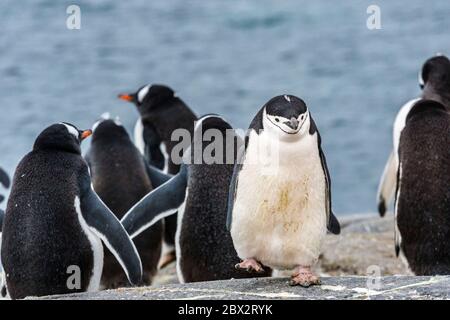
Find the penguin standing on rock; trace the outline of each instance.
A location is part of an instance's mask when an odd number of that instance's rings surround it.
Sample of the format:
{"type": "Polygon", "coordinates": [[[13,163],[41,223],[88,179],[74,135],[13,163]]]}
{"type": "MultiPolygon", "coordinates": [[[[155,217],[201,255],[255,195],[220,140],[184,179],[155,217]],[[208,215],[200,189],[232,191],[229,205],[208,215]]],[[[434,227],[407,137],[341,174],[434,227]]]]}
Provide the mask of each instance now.
{"type": "Polygon", "coordinates": [[[399,139],[398,152],[398,172],[396,184],[395,209],[395,242],[396,254],[403,253],[412,271],[417,275],[433,275],[450,274],[450,249],[448,240],[450,236],[450,151],[450,114],[445,106],[437,101],[429,100],[421,100],[413,105],[406,118],[406,122],[399,139]]]}
{"type": "Polygon", "coordinates": [[[98,290],[103,266],[103,253],[102,240],[119,262],[132,284],[140,284],[142,276],[142,265],[135,246],[119,221],[100,199],[91,186],[91,180],[88,167],[81,155],[80,142],[91,134],[91,130],[80,131],[73,125],[66,123],[58,123],[50,126],[40,133],[34,143],[33,150],[23,158],[16,169],[4,219],[1,254],[6,278],[6,286],[11,298],[18,299],[28,296],[38,296],[98,290]]]}
{"type": "Polygon", "coordinates": [[[228,194],[238,147],[242,142],[228,123],[220,117],[215,115],[208,115],[199,119],[195,127],[194,138],[190,147],[185,154],[185,160],[187,164],[183,165],[181,171],[166,184],[157,189],[141,201],[131,213],[126,215],[122,220],[123,225],[132,237],[137,235],[163,217],[174,212],[178,209],[178,224],[176,240],[177,256],[177,271],[180,282],[190,282],[220,280],[235,278],[245,278],[253,276],[270,276],[270,269],[260,274],[250,274],[244,271],[235,269],[234,265],[240,261],[234,248],[230,234],[226,227],[228,194]],[[203,158],[198,158],[198,154],[202,157],[214,148],[214,144],[219,147],[214,150],[217,154],[213,161],[203,158]],[[159,203],[165,203],[160,199],[167,199],[167,205],[161,206],[158,212],[147,208],[153,208],[155,199],[159,199],[159,203]],[[205,141],[209,134],[215,138],[214,142],[205,141]]]}
{"type": "MultiPolygon", "coordinates": [[[[179,170],[179,165],[174,163],[170,157],[172,150],[177,143],[171,139],[172,132],[177,129],[186,129],[192,136],[194,127],[194,122],[198,119],[193,112],[181,99],[177,97],[172,89],[164,85],[154,84],[142,86],[137,92],[128,94],[120,94],[118,98],[132,103],[136,106],[140,116],[136,123],[134,135],[135,143],[148,162],[158,168],[163,169],[165,173],[176,174],[179,170]]],[[[177,215],[173,215],[164,220],[165,228],[165,234],[164,238],[165,248],[165,257],[161,263],[166,264],[175,259],[174,252],[174,243],[176,228],[177,215]]]]}
{"type": "Polygon", "coordinates": [[[230,196],[228,214],[228,224],[236,251],[243,261],[237,264],[236,268],[258,273],[264,271],[264,265],[279,270],[290,270],[295,269],[290,281],[290,285],[299,285],[307,287],[321,282],[310,268],[317,262],[327,230],[335,234],[340,233],[340,226],[331,209],[331,198],[330,179],[324,153],[321,148],[321,137],[304,101],[292,95],[281,95],[273,98],[264,105],[250,124],[250,131],[245,144],[245,149],[240,153],[230,189],[230,196]]]}
{"type": "MultiPolygon", "coordinates": [[[[86,159],[89,165],[92,177],[93,188],[108,207],[119,220],[136,203],[154,188],[165,182],[154,175],[167,176],[158,170],[150,167],[134,145],[125,129],[117,119],[113,120],[104,118],[98,121],[93,127],[93,132],[90,149],[86,155],[86,159]]],[[[163,226],[161,221],[133,240],[141,256],[143,264],[143,284],[150,285],[153,277],[156,273],[158,263],[161,253],[161,248],[163,233],[163,226]]],[[[105,257],[101,285],[108,289],[126,286],[128,282],[125,274],[113,255],[107,250],[105,257]]]]}
{"type": "Polygon", "coordinates": [[[377,195],[377,205],[380,216],[383,217],[394,195],[396,187],[398,163],[398,148],[400,136],[402,131],[405,126],[406,119],[414,104],[422,98],[436,101],[442,104],[450,111],[450,60],[444,55],[438,54],[425,62],[418,76],[419,86],[423,90],[420,98],[413,99],[406,103],[399,111],[395,119],[393,129],[393,150],[390,155],[384,169],[379,185],[377,195]]]}

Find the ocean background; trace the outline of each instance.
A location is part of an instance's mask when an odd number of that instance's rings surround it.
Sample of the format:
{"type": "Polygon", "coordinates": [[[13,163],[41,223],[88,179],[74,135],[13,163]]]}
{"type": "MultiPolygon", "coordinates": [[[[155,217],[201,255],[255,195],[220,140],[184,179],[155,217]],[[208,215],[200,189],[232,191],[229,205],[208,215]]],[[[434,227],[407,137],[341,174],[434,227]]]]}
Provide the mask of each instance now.
{"type": "Polygon", "coordinates": [[[170,85],[197,114],[217,113],[222,115],[238,128],[247,128],[254,115],[269,98],[286,93],[297,95],[305,100],[319,128],[332,179],[333,207],[337,215],[374,212],[377,185],[392,144],[391,137],[393,118],[402,104],[421,93],[417,82],[417,73],[424,61],[437,52],[450,53],[450,4],[448,0],[426,1],[375,1],[355,0],[336,3],[331,1],[205,0],[57,1],[23,1],[1,0],[0,10],[0,165],[12,174],[19,160],[30,150],[37,134],[52,122],[68,121],[82,128],[90,128],[101,113],[108,111],[119,117],[130,132],[138,116],[134,107],[115,98],[119,92],[134,90],[145,83],[162,83],[170,85]],[[81,30],[66,29],[66,9],[71,3],[81,7],[81,30]],[[381,30],[367,30],[367,6],[375,4],[381,8],[381,30]]]}

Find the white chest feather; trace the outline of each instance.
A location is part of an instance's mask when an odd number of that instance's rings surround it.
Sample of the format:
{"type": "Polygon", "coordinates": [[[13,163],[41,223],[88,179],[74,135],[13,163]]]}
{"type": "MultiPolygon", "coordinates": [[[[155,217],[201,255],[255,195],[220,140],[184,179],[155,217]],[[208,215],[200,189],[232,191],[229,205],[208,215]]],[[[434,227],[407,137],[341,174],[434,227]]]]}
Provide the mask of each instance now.
{"type": "Polygon", "coordinates": [[[315,263],[320,253],[322,241],[326,233],[325,177],[321,164],[317,143],[317,134],[312,136],[308,134],[298,141],[292,142],[279,142],[279,147],[269,151],[273,141],[262,132],[259,137],[255,132],[251,134],[243,167],[238,178],[238,185],[234,206],[231,232],[236,250],[241,258],[255,258],[266,265],[281,269],[291,269],[298,265],[310,266],[315,263]]]}

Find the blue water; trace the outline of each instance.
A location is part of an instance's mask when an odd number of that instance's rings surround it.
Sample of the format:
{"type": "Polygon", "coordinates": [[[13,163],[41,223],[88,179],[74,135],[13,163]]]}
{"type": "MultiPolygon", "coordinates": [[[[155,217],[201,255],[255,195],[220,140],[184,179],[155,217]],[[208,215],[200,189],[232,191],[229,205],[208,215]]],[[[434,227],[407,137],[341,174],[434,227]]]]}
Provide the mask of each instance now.
{"type": "Polygon", "coordinates": [[[306,101],[320,129],[332,179],[334,209],[338,214],[370,212],[375,210],[375,196],[378,180],[391,146],[391,130],[393,118],[401,104],[419,93],[417,73],[424,60],[438,51],[450,54],[450,4],[449,0],[433,1],[347,1],[339,5],[331,1],[205,0],[69,1],[24,1],[2,0],[0,7],[0,164],[12,173],[20,158],[30,150],[36,135],[49,124],[67,120],[83,128],[90,126],[101,113],[108,111],[120,117],[127,128],[131,129],[138,115],[132,106],[116,99],[117,92],[135,89],[142,84],[155,82],[169,84],[199,114],[214,112],[224,115],[235,127],[246,128],[256,112],[272,96],[285,93],[297,94],[306,101]],[[77,3],[81,8],[81,30],[67,30],[66,25],[66,6],[77,3]],[[366,29],[367,6],[376,3],[381,7],[382,30],[366,29]]]}

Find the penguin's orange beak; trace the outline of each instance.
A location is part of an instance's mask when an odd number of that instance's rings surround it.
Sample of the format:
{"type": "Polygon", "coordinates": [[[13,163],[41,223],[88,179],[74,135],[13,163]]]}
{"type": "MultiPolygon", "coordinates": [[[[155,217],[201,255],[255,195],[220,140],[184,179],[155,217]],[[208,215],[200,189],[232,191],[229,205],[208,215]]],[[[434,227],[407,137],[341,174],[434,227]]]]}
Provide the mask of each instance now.
{"type": "Polygon", "coordinates": [[[84,130],[81,134],[81,140],[83,140],[92,135],[92,130],[88,129],[89,130],[84,130]]]}
{"type": "Polygon", "coordinates": [[[133,97],[129,94],[120,94],[119,93],[118,98],[126,101],[131,102],[133,101],[133,97]]]}

